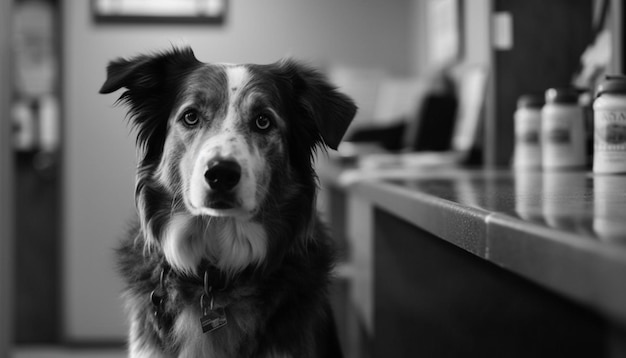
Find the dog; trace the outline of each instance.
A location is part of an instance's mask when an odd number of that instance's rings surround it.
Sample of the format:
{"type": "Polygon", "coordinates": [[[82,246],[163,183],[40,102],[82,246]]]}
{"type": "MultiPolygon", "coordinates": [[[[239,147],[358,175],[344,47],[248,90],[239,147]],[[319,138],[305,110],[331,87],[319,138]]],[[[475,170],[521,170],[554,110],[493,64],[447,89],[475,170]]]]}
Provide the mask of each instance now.
{"type": "Polygon", "coordinates": [[[127,105],[129,119],[137,135],[138,161],[135,196],[138,218],[116,252],[126,287],[123,293],[130,323],[128,355],[133,358],[188,357],[341,357],[342,353],[328,297],[328,288],[337,250],[316,210],[317,177],[314,168],[315,152],[337,148],[357,110],[352,100],[340,92],[317,70],[290,58],[266,65],[211,64],[198,61],[190,47],[175,47],[167,51],[110,61],[100,93],[107,94],[125,88],[117,102],[127,105]]]}

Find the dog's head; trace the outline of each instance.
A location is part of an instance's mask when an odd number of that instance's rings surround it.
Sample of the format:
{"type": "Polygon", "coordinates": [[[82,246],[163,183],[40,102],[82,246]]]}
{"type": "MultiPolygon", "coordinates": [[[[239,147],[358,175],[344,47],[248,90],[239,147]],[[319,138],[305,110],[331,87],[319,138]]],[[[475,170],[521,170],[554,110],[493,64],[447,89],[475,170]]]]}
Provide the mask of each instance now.
{"type": "Polygon", "coordinates": [[[112,61],[108,67],[108,75],[100,93],[110,93],[123,87],[127,89],[118,100],[130,106],[129,114],[138,134],[138,144],[141,149],[138,168],[136,199],[140,220],[148,246],[160,244],[174,265],[189,270],[203,256],[212,256],[222,266],[233,266],[232,260],[241,261],[235,268],[240,269],[251,261],[259,261],[273,244],[268,237],[268,230],[279,236],[289,232],[297,237],[297,227],[305,227],[312,215],[316,184],[312,165],[313,153],[318,146],[336,149],[357,109],[350,99],[336,91],[317,71],[289,60],[267,65],[230,65],[201,63],[188,49],[175,49],[165,53],[112,61]],[[211,245],[211,235],[220,237],[221,241],[234,240],[211,245]],[[241,250],[250,251],[250,255],[241,255],[241,250]]]}

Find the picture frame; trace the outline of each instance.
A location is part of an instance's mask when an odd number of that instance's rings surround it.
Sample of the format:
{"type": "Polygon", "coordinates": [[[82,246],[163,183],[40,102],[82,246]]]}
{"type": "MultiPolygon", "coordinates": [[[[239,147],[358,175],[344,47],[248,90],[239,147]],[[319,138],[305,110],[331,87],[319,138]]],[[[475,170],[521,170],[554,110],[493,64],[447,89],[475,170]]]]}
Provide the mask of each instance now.
{"type": "Polygon", "coordinates": [[[178,23],[213,24],[216,25],[223,24],[228,9],[228,0],[92,0],[91,4],[93,17],[96,23],[178,23]]]}

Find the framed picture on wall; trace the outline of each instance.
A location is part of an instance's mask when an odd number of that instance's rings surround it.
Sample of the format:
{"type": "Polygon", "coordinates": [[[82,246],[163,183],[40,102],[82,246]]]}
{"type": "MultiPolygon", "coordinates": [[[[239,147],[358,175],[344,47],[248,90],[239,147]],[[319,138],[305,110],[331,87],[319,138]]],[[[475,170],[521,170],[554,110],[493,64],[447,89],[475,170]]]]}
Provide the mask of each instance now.
{"type": "Polygon", "coordinates": [[[224,21],[227,10],[227,0],[92,0],[92,11],[95,21],[99,23],[197,23],[220,24],[224,21]]]}

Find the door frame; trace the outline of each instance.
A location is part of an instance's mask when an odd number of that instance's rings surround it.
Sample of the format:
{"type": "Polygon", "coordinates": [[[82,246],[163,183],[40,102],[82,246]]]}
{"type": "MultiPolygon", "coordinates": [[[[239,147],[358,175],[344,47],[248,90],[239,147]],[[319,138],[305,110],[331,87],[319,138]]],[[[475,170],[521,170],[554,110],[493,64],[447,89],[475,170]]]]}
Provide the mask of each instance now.
{"type": "Polygon", "coordinates": [[[14,287],[13,283],[14,251],[14,221],[13,198],[13,155],[10,113],[11,87],[11,45],[12,21],[11,17],[13,0],[0,1],[0,318],[0,358],[10,358],[13,341],[13,303],[14,287]]]}

